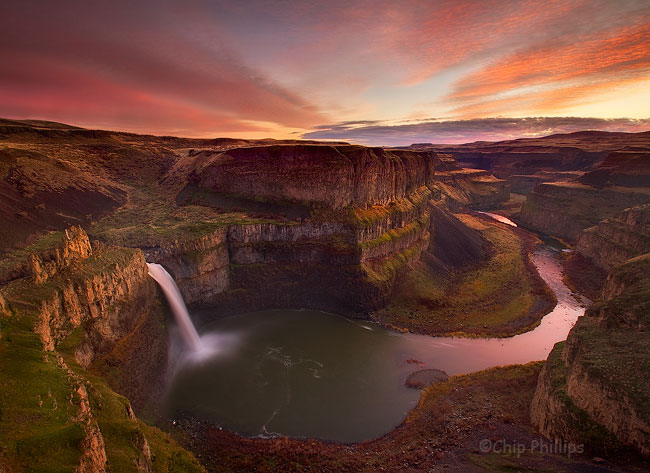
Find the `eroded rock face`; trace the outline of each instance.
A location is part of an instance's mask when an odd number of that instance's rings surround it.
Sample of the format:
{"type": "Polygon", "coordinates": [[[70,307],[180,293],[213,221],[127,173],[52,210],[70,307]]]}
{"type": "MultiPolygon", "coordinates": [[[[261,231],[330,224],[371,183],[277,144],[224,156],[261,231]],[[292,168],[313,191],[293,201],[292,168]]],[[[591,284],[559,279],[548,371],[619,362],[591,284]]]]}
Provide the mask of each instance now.
{"type": "Polygon", "coordinates": [[[430,184],[434,173],[434,153],[422,153],[347,145],[338,146],[316,145],[295,145],[291,146],[270,146],[239,148],[221,152],[202,151],[194,156],[189,176],[190,181],[200,188],[219,193],[278,202],[291,202],[337,209],[350,205],[367,206],[375,204],[386,204],[393,200],[405,197],[418,188],[430,184]]]}
{"type": "Polygon", "coordinates": [[[186,239],[146,250],[148,260],[163,264],[174,277],[186,301],[191,305],[214,307],[223,311],[240,311],[274,307],[308,307],[360,315],[381,306],[389,295],[399,270],[418,258],[421,251],[428,246],[430,223],[429,189],[423,185],[408,196],[384,206],[376,205],[368,209],[356,208],[330,214],[325,218],[308,218],[298,222],[258,223],[230,225],[203,237],[186,239]]]}
{"type": "Polygon", "coordinates": [[[74,346],[74,357],[83,368],[101,362],[105,364],[103,358],[109,355],[112,366],[103,367],[108,370],[119,365],[124,375],[130,378],[127,384],[115,379],[121,392],[128,393],[138,406],[144,405],[153,391],[161,385],[165,374],[168,337],[163,325],[164,314],[155,283],[149,276],[143,253],[138,249],[111,247],[99,244],[92,248],[84,231],[79,227],[73,227],[64,232],[60,242],[36,255],[30,256],[32,273],[3,287],[3,314],[11,317],[13,304],[19,306],[27,301],[32,308],[34,329],[39,336],[45,351],[52,352],[64,341],[74,346]],[[118,344],[120,349],[113,353],[118,344]]]}
{"type": "Polygon", "coordinates": [[[531,420],[547,436],[567,442],[584,443],[588,449],[601,453],[630,448],[650,458],[650,387],[647,382],[650,371],[650,347],[647,334],[650,327],[650,253],[632,259],[612,271],[603,290],[603,300],[590,307],[585,316],[580,318],[569,334],[567,341],[556,345],[541,373],[531,409],[531,420]]]}
{"type": "Polygon", "coordinates": [[[46,350],[53,350],[56,345],[78,327],[84,324],[84,340],[77,352],[76,357],[82,366],[88,366],[98,354],[104,353],[119,340],[133,329],[140,318],[152,309],[156,296],[155,287],[148,275],[143,254],[138,250],[115,250],[101,249],[97,258],[116,257],[116,263],[109,263],[105,270],[88,274],[99,262],[92,258],[74,262],[75,266],[70,268],[70,274],[62,277],[49,287],[45,297],[40,300],[35,330],[40,336],[46,350]]]}
{"type": "Polygon", "coordinates": [[[382,306],[389,296],[398,273],[428,248],[430,235],[435,231],[430,215],[432,200],[441,206],[487,207],[509,198],[508,182],[491,177],[485,170],[462,170],[450,156],[424,151],[389,150],[346,145],[323,145],[277,145],[191,152],[177,163],[165,178],[167,184],[180,191],[177,202],[221,208],[230,204],[253,214],[263,212],[266,219],[277,217],[272,222],[232,224],[203,237],[163,243],[158,248],[144,248],[148,258],[165,266],[175,278],[187,302],[192,305],[218,307],[225,312],[277,307],[308,307],[355,315],[363,315],[382,306]]]}
{"type": "Polygon", "coordinates": [[[604,220],[597,225],[587,229],[580,235],[576,248],[578,252],[592,260],[597,266],[608,271],[621,264],[631,258],[650,251],[650,204],[627,209],[611,218],[604,220]]]}
{"type": "Polygon", "coordinates": [[[229,284],[229,265],[230,261],[227,243],[228,229],[226,227],[200,237],[188,239],[178,239],[166,242],[155,248],[143,248],[148,261],[162,264],[173,276],[187,304],[204,304],[213,300],[216,295],[226,290],[229,284]]]}
{"type": "Polygon", "coordinates": [[[596,187],[610,187],[614,186],[635,187],[650,187],[650,152],[646,151],[626,151],[611,152],[604,161],[594,170],[585,174],[578,179],[582,183],[596,187]]]}
{"type": "Polygon", "coordinates": [[[443,269],[456,269],[475,264],[485,259],[489,251],[489,244],[480,233],[464,224],[456,217],[442,208],[432,205],[432,215],[431,213],[433,235],[429,251],[443,269]]]}
{"type": "Polygon", "coordinates": [[[48,277],[55,275],[58,271],[70,265],[74,260],[87,258],[91,255],[92,251],[88,237],[81,227],[74,226],[64,230],[61,242],[53,248],[44,251],[40,254],[32,254],[30,257],[30,267],[33,280],[37,283],[41,283],[48,279],[48,277]]]}
{"type": "Polygon", "coordinates": [[[522,225],[537,231],[564,239],[571,243],[577,242],[583,230],[597,224],[603,219],[612,217],[616,214],[627,208],[650,203],[650,190],[646,188],[612,187],[608,188],[597,188],[576,182],[540,183],[528,197],[522,208],[519,219],[522,225]]]}

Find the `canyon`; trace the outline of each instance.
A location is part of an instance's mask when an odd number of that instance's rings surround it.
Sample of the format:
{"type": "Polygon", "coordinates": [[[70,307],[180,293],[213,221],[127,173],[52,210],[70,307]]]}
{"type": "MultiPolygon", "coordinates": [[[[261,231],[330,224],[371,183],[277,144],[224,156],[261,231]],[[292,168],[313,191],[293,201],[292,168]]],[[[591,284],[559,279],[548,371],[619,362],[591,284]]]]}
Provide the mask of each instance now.
{"type": "MultiPolygon", "coordinates": [[[[171,320],[167,304],[148,272],[146,262],[161,264],[173,277],[198,326],[228,315],[270,309],[314,309],[377,322],[391,329],[436,335],[510,336],[533,328],[557,302],[528,257],[539,242],[535,236],[472,211],[497,209],[511,201],[511,188],[527,194],[516,222],[575,245],[575,253],[609,275],[600,299],[576,325],[566,342],[556,345],[547,362],[451,378],[449,383],[427,387],[419,404],[400,427],[378,443],[351,448],[339,471],[357,471],[358,455],[369,454],[379,462],[382,442],[401,445],[412,435],[425,437],[429,416],[452,423],[432,400],[458,405],[448,386],[475,393],[502,385],[503,400],[488,396],[500,430],[514,414],[524,430],[531,424],[548,437],[648,455],[647,389],[637,383],[648,370],[645,360],[630,362],[630,353],[646,353],[646,278],[650,194],[647,179],[646,135],[609,134],[603,144],[587,133],[499,145],[473,144],[454,148],[418,145],[407,149],[374,148],[333,142],[174,138],[82,129],[54,123],[0,121],[0,191],[3,196],[0,276],[0,380],[2,392],[0,469],[33,472],[46,467],[55,451],[63,469],[83,471],[203,471],[221,462],[241,469],[238,458],[256,458],[260,450],[283,463],[273,451],[283,440],[245,439],[188,421],[161,418],[159,402],[169,378],[171,320]],[[521,168],[534,175],[535,189],[521,183],[521,168]],[[211,439],[201,446],[187,438],[199,434],[211,439]],[[609,343],[621,344],[632,339],[627,349],[610,351],[609,343]],[[526,389],[519,394],[510,379],[520,379],[526,389]],[[222,460],[207,461],[218,451],[222,460]],[[222,446],[234,449],[231,458],[222,446]]],[[[332,463],[341,450],[328,443],[288,440],[292,455],[313,455],[304,449],[324,452],[332,463]]],[[[454,425],[466,434],[478,425],[454,425]]],[[[389,469],[402,471],[399,457],[389,469]]],[[[476,417],[490,423],[487,410],[476,417]]]]}

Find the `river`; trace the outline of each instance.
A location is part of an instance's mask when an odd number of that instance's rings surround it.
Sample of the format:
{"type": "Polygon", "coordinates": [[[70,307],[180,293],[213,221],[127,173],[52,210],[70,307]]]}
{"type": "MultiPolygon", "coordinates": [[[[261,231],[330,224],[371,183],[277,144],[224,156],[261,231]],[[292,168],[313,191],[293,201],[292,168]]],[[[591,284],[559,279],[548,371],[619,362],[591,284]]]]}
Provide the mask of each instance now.
{"type": "Polygon", "coordinates": [[[364,441],[383,435],[401,423],[408,412],[417,404],[421,392],[406,387],[403,382],[410,373],[423,368],[441,369],[451,375],[472,372],[492,367],[545,359],[555,343],[564,340],[577,319],[585,311],[562,280],[560,249],[547,244],[538,246],[531,256],[540,275],[556,295],[558,303],[534,330],[509,338],[474,338],[440,337],[398,333],[373,324],[313,310],[271,310],[235,315],[218,320],[200,330],[202,345],[214,348],[209,356],[186,356],[178,364],[165,401],[168,417],[188,414],[247,436],[283,435],[346,442],[364,441]]]}

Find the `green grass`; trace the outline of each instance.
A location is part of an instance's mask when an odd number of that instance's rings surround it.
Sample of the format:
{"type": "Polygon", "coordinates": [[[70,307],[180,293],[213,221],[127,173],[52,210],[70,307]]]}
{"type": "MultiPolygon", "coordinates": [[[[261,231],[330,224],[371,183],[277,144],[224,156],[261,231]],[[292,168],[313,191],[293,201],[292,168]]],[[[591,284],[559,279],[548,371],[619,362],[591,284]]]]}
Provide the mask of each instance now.
{"type": "Polygon", "coordinates": [[[395,242],[407,235],[420,232],[428,226],[429,222],[429,216],[427,215],[422,218],[408,224],[403,227],[392,229],[384,233],[377,238],[361,242],[359,246],[365,249],[378,247],[386,243],[395,242]]]}
{"type": "Polygon", "coordinates": [[[80,452],[79,443],[83,435],[81,427],[70,420],[77,414],[77,410],[69,401],[73,391],[71,381],[60,368],[52,355],[44,356],[39,336],[29,330],[30,322],[23,314],[14,314],[10,319],[4,321],[0,343],[0,404],[2,411],[0,426],[0,437],[5,445],[5,455],[9,463],[25,471],[46,471],[56,465],[63,471],[70,471],[78,464],[80,452]]]}
{"type": "Polygon", "coordinates": [[[428,205],[428,200],[431,193],[429,187],[423,186],[412,193],[408,196],[394,201],[387,205],[378,205],[368,208],[350,207],[348,210],[352,221],[361,226],[369,226],[385,219],[392,215],[399,213],[415,212],[424,205],[428,205]]]}
{"type": "Polygon", "coordinates": [[[487,262],[476,267],[465,270],[450,278],[448,273],[442,274],[435,271],[423,261],[414,264],[402,275],[387,309],[379,310],[375,315],[380,322],[391,326],[407,328],[418,332],[434,334],[457,334],[475,336],[512,335],[522,329],[509,326],[527,316],[539,294],[538,281],[524,261],[525,253],[522,241],[511,231],[495,224],[484,224],[476,218],[467,215],[461,216],[465,223],[479,230],[492,244],[494,251],[487,262]]]}
{"type": "Polygon", "coordinates": [[[40,236],[32,243],[22,248],[13,250],[3,255],[0,261],[0,278],[9,271],[13,270],[15,266],[25,264],[28,260],[29,256],[33,253],[39,254],[47,249],[56,247],[60,243],[62,242],[64,233],[60,231],[52,231],[44,234],[40,236]]]}
{"type": "Polygon", "coordinates": [[[111,389],[105,379],[82,368],[75,360],[74,353],[84,339],[84,326],[66,326],[57,328],[61,336],[68,334],[57,347],[56,352],[44,352],[40,338],[33,329],[40,303],[53,297],[66,285],[78,287],[88,280],[97,276],[110,274],[116,266],[129,264],[137,250],[102,246],[89,258],[75,262],[72,266],[50,278],[42,284],[35,284],[28,278],[12,282],[3,292],[11,307],[11,313],[0,316],[0,438],[2,442],[2,461],[11,471],[46,472],[71,472],[79,465],[83,441],[85,437],[84,420],[80,418],[78,386],[82,382],[87,389],[92,415],[99,427],[103,437],[110,471],[128,472],[137,470],[133,460],[142,454],[139,448],[146,437],[152,451],[154,471],[162,473],[204,471],[194,458],[162,432],[127,416],[128,400],[111,389]],[[61,355],[67,368],[57,362],[57,352],[61,355]]]}

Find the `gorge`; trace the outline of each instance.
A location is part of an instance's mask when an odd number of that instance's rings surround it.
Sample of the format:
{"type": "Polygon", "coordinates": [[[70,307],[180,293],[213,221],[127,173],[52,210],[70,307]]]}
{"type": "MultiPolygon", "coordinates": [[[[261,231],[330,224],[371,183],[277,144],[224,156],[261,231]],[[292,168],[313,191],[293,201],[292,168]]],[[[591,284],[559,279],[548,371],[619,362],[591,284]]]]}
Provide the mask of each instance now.
{"type": "MultiPolygon", "coordinates": [[[[497,178],[484,169],[463,169],[446,150],[373,148],[339,143],[158,137],[74,128],[58,124],[5,121],[0,129],[3,192],[22,203],[0,207],[10,238],[3,239],[0,272],[0,406],[0,466],[8,471],[46,471],[55,455],[63,471],[299,471],[306,462],[315,471],[417,471],[453,460],[459,470],[500,459],[491,452],[474,452],[482,435],[533,440],[539,437],[583,444],[589,453],[572,461],[587,468],[595,454],[616,461],[617,451],[647,457],[647,386],[637,382],[647,373],[647,218],[645,153],[585,154],[566,165],[579,179],[541,183],[521,200],[509,192],[518,181],[503,171],[497,178]],[[601,294],[594,296],[575,269],[589,264],[589,271],[609,272],[601,294]],[[415,371],[427,380],[420,391],[404,384],[415,371]],[[83,191],[78,207],[70,208],[66,195],[83,191]],[[571,249],[545,235],[563,239],[571,249]]],[[[515,465],[549,461],[568,467],[561,454],[540,461],[530,450],[515,465]]],[[[645,135],[631,137],[638,147],[645,135]]],[[[626,468],[613,462],[610,472],[626,468]]]]}

